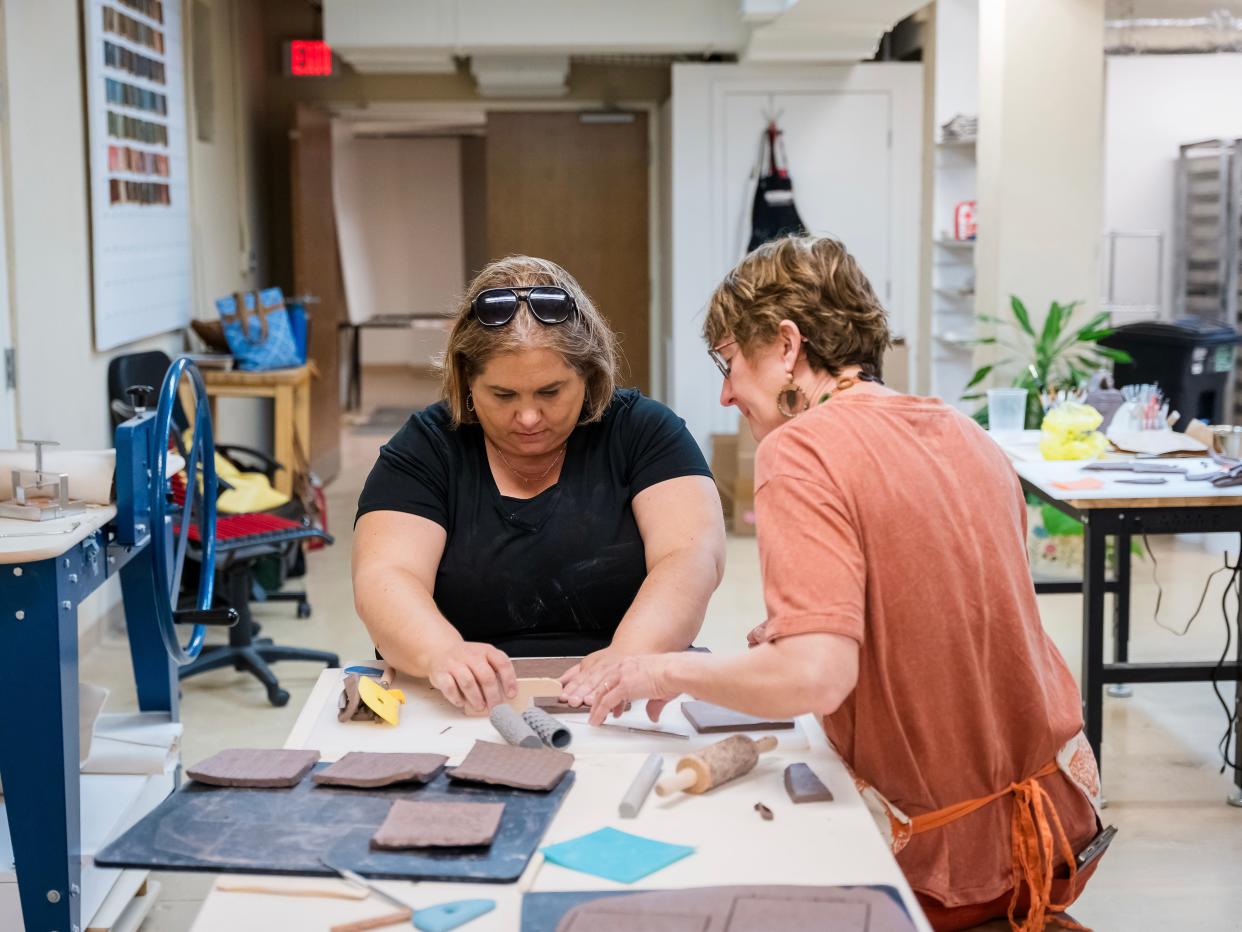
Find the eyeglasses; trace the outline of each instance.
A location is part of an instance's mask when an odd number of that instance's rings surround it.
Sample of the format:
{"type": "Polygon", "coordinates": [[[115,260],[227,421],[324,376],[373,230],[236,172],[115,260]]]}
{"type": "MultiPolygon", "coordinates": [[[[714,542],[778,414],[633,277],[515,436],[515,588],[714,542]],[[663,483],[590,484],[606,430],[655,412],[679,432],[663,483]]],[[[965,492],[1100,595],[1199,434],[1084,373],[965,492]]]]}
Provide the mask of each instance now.
{"type": "Polygon", "coordinates": [[[731,345],[736,344],[737,340],[730,340],[718,347],[708,349],[708,355],[721,373],[725,379],[729,379],[731,374],[731,361],[726,359],[720,351],[722,349],[731,345]]]}
{"type": "Polygon", "coordinates": [[[564,323],[577,309],[575,300],[565,289],[554,286],[541,286],[530,288],[496,288],[483,290],[471,301],[471,310],[477,321],[483,326],[498,327],[509,323],[516,313],[520,304],[524,301],[535,318],[546,326],[564,323]]]}

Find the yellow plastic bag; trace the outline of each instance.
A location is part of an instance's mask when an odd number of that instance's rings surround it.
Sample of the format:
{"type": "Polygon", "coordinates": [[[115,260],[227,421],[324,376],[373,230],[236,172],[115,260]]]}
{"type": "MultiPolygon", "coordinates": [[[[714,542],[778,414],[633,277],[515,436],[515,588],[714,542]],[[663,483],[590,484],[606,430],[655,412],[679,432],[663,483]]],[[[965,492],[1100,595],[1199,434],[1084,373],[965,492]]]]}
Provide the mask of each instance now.
{"type": "Polygon", "coordinates": [[[1099,456],[1107,446],[1107,439],[1097,429],[1103,421],[1101,414],[1091,406],[1072,402],[1065,402],[1049,411],[1044,417],[1041,427],[1040,451],[1045,460],[1078,460],[1089,459],[1099,456]]]}

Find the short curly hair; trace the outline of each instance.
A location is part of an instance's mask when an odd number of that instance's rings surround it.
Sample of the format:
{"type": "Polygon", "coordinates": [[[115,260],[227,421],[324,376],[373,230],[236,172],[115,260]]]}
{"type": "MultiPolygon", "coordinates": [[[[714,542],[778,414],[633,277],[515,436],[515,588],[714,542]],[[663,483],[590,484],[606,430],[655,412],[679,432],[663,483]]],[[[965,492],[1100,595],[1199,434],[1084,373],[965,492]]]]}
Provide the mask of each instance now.
{"type": "Polygon", "coordinates": [[[440,366],[443,397],[448,405],[454,428],[478,420],[467,404],[470,383],[494,356],[532,347],[544,347],[557,353],[583,378],[586,386],[582,423],[598,421],[609,407],[617,382],[619,366],[618,338],[579,283],[561,266],[546,259],[514,255],[490,263],[475,276],[462,297],[440,366]],[[490,288],[527,288],[538,286],[559,286],[573,296],[579,312],[562,324],[546,325],[533,318],[526,303],[521,304],[509,324],[498,327],[482,326],[471,313],[471,303],[480,292],[490,288]]]}
{"type": "Polygon", "coordinates": [[[870,377],[881,378],[884,352],[893,343],[885,312],[865,275],[840,241],[826,237],[785,237],[763,244],[743,258],[717,287],[709,302],[702,334],[711,348],[731,337],[744,354],[775,339],[782,319],[795,323],[805,340],[804,347],[811,367],[834,376],[854,364],[870,377]]]}

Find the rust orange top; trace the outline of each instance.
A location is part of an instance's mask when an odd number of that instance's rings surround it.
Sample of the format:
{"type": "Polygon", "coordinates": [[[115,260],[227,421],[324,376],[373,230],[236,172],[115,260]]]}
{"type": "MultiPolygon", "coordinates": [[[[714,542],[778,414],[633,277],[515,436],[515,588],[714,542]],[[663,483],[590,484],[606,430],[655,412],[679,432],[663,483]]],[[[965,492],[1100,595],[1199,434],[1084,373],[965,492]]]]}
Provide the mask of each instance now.
{"type": "MultiPolygon", "coordinates": [[[[839,633],[860,642],[858,686],[838,710],[823,719],[826,733],[853,772],[910,817],[990,794],[1036,774],[1082,727],[1080,695],[1067,665],[1042,627],[1027,559],[1025,506],[1018,479],[1004,452],[973,421],[936,399],[848,392],[817,406],[774,431],[757,448],[755,513],[768,619],[755,636],[772,639],[810,632],[839,633]]],[[[897,857],[913,888],[951,907],[990,901],[1012,888],[1011,796],[1005,796],[950,824],[913,837],[897,857]]],[[[1091,802],[1058,772],[1043,780],[1075,851],[1096,833],[1091,802]]]]}

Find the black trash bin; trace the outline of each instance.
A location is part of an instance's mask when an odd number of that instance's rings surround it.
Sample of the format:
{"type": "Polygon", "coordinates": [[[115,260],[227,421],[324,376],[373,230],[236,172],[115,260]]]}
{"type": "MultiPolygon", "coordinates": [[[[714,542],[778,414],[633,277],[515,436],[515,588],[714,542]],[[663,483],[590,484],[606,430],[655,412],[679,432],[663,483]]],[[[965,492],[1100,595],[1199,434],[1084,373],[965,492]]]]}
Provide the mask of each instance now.
{"type": "Polygon", "coordinates": [[[1149,321],[1122,326],[1100,343],[1129,352],[1133,363],[1115,365],[1115,380],[1117,385],[1157,383],[1169,402],[1170,410],[1182,414],[1175,428],[1182,431],[1193,417],[1212,425],[1227,421],[1224,404],[1235,365],[1235,347],[1242,339],[1238,331],[1227,323],[1195,317],[1184,317],[1172,322],[1149,321]]]}

